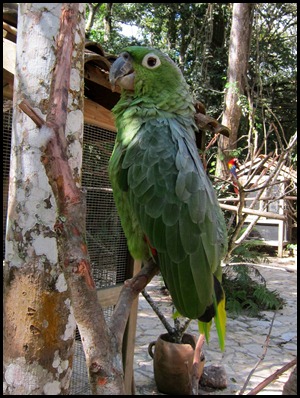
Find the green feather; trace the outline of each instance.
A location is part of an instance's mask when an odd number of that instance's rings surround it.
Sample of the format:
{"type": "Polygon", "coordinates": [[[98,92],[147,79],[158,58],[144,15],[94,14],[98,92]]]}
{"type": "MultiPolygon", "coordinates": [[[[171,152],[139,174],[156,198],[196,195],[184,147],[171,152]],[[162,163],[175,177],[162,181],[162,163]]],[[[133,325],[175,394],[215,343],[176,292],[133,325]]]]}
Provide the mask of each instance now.
{"type": "Polygon", "coordinates": [[[198,321],[198,325],[199,333],[203,335],[204,333],[207,344],[209,344],[210,338],[210,331],[212,323],[212,321],[206,322],[204,322],[198,321]]]}
{"type": "MultiPolygon", "coordinates": [[[[166,56],[157,50],[151,48],[134,46],[126,48],[127,56],[117,64],[131,63],[122,69],[112,66],[110,78],[115,79],[122,70],[126,71],[127,82],[134,70],[134,87],[132,91],[127,88],[122,89],[120,101],[113,109],[116,118],[117,134],[115,147],[109,163],[109,172],[116,204],[127,240],[130,253],[135,258],[146,260],[152,256],[149,245],[157,250],[157,260],[163,277],[172,297],[175,307],[180,314],[192,319],[206,319],[200,326],[208,341],[211,324],[210,318],[214,316],[221,349],[224,349],[226,316],[223,296],[216,292],[215,276],[221,282],[221,272],[220,261],[226,250],[227,241],[225,221],[212,185],[203,168],[195,141],[196,126],[194,120],[194,109],[192,96],[179,68],[166,56]],[[155,68],[146,62],[150,53],[152,61],[156,60],[155,68]]],[[[118,80],[118,84],[122,85],[122,80],[118,80]]]]}
{"type": "MultiPolygon", "coordinates": [[[[218,337],[219,344],[222,351],[224,351],[225,347],[226,325],[225,297],[218,304],[214,298],[214,304],[216,315],[215,313],[214,320],[218,337]]],[[[198,321],[198,327],[200,334],[204,334],[206,339],[207,344],[209,344],[210,338],[210,333],[212,322],[213,321],[207,322],[198,321]]]]}
{"type": "Polygon", "coordinates": [[[219,344],[222,351],[224,351],[225,346],[226,326],[226,317],[225,302],[225,298],[224,298],[217,304],[215,300],[214,303],[216,314],[214,318],[215,323],[219,341],[219,344]]]}

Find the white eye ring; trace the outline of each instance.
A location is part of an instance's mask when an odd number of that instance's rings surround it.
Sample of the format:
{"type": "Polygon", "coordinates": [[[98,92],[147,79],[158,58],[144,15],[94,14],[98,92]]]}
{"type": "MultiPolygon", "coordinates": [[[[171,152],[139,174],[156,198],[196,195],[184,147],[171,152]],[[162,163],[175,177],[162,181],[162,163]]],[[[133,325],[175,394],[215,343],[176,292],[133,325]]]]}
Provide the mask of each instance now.
{"type": "Polygon", "coordinates": [[[156,54],[152,53],[150,53],[145,56],[142,61],[142,65],[149,69],[155,69],[161,65],[161,62],[159,58],[156,54]]]}

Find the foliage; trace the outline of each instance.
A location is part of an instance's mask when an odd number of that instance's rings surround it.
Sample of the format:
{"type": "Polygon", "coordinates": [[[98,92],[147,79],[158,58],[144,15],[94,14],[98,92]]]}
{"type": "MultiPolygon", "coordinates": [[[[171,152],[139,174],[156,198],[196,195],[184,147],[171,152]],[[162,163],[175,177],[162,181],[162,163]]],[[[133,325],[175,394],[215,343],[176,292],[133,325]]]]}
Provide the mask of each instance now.
{"type": "MultiPolygon", "coordinates": [[[[100,42],[107,52],[118,54],[124,46],[137,44],[154,46],[167,53],[180,67],[193,92],[195,99],[205,104],[208,115],[220,120],[224,106],[224,93],[226,88],[228,61],[228,51],[232,12],[232,3],[102,3],[96,15],[93,26],[89,34],[89,38],[100,42]],[[124,36],[121,28],[123,23],[138,27],[140,34],[132,37],[124,36]],[[111,28],[108,36],[105,31],[105,19],[107,15],[107,4],[112,4],[111,28]]],[[[261,147],[261,154],[268,154],[271,150],[281,154],[296,130],[297,110],[296,104],[297,72],[297,3],[255,3],[247,76],[245,76],[244,91],[238,98],[242,111],[237,144],[231,156],[238,157],[241,162],[252,159],[257,149],[261,147]]],[[[262,257],[261,248],[262,242],[254,240],[241,243],[230,253],[231,261],[256,261],[262,257]]],[[[206,152],[207,168],[209,174],[214,174],[216,164],[217,148],[215,144],[206,152]]],[[[225,181],[214,185],[220,198],[226,196],[232,189],[232,185],[225,181]]],[[[286,166],[297,167],[297,148],[295,144],[284,161],[286,166]]],[[[212,140],[207,133],[207,141],[212,140]]],[[[230,217],[230,213],[226,212],[226,216],[230,217]]]]}
{"type": "MultiPolygon", "coordinates": [[[[250,276],[250,267],[246,265],[232,266],[236,274],[233,278],[228,276],[226,272],[223,273],[223,282],[222,282],[226,297],[226,310],[233,316],[237,316],[243,314],[253,317],[259,317],[261,312],[261,311],[276,310],[282,308],[284,304],[284,301],[276,291],[271,291],[266,287],[265,283],[263,283],[256,277],[256,280],[250,276]]],[[[259,272],[256,269],[256,274],[259,272]]]]}
{"type": "MultiPolygon", "coordinates": [[[[243,262],[247,262],[256,263],[264,261],[266,256],[261,250],[257,250],[262,246],[265,247],[265,243],[261,240],[257,239],[250,239],[244,241],[239,245],[235,247],[231,254],[230,263],[235,263],[245,261],[243,262]]],[[[245,228],[241,231],[243,231],[247,228],[245,228]]]]}
{"type": "Polygon", "coordinates": [[[295,243],[289,243],[291,244],[287,244],[287,249],[290,255],[297,256],[297,244],[295,243]]]}
{"type": "MultiPolygon", "coordinates": [[[[127,45],[148,45],[156,47],[167,53],[178,63],[190,85],[196,99],[204,103],[208,114],[217,119],[222,116],[227,77],[229,36],[231,27],[232,3],[100,3],[92,27],[88,33],[89,39],[99,42],[107,52],[117,54],[127,45]],[[139,35],[128,37],[122,33],[122,23],[139,28],[139,35]],[[108,18],[111,23],[107,31],[108,18]]],[[[238,136],[238,154],[240,161],[248,159],[263,142],[268,131],[271,130],[268,139],[264,144],[263,153],[278,150],[281,141],[288,141],[296,130],[297,112],[296,108],[297,44],[296,40],[297,26],[297,3],[255,3],[252,32],[251,48],[247,76],[245,80],[245,91],[240,95],[239,102],[243,111],[238,136]],[[280,137],[273,126],[275,122],[280,137]]],[[[297,167],[297,151],[295,146],[287,161],[292,167],[297,167]]],[[[217,159],[216,145],[211,147],[208,155],[211,162],[217,159]]],[[[207,134],[207,141],[211,138],[207,134]]],[[[88,8],[87,18],[90,12],[88,8]]],[[[99,3],[88,3],[94,5],[99,3]]],[[[210,171],[214,169],[213,164],[210,171]]]]}
{"type": "MultiPolygon", "coordinates": [[[[254,17],[252,44],[251,52],[249,60],[249,76],[248,80],[249,90],[249,95],[253,104],[252,117],[256,128],[261,138],[264,129],[267,129],[271,122],[276,121],[277,125],[280,126],[282,140],[288,141],[296,130],[296,122],[297,116],[296,109],[297,53],[296,43],[297,19],[296,15],[297,9],[297,3],[259,3],[257,5],[254,17]]],[[[267,151],[276,148],[276,142],[279,140],[274,131],[269,137],[267,151]]]]}

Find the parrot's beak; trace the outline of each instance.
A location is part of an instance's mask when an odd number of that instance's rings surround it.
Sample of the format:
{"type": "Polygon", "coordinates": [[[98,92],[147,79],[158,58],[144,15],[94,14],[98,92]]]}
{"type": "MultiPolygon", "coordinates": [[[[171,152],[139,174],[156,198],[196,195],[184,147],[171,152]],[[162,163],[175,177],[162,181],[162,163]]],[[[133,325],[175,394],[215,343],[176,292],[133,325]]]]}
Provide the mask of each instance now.
{"type": "Polygon", "coordinates": [[[120,54],[120,55],[112,65],[110,69],[109,78],[112,87],[112,91],[115,91],[116,84],[122,88],[127,90],[134,91],[134,78],[135,76],[131,58],[127,52],[125,52],[120,54]]]}

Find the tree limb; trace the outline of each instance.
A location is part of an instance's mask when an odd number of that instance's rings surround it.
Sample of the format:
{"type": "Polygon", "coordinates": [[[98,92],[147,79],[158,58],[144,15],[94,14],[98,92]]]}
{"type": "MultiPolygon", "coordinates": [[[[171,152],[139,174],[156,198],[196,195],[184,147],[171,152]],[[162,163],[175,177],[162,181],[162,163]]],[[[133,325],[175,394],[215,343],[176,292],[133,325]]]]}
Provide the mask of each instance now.
{"type": "Polygon", "coordinates": [[[155,261],[151,260],[145,264],[141,270],[132,278],[125,281],[112,317],[111,322],[110,330],[116,337],[117,343],[120,348],[122,341],[126,325],[130,312],[131,306],[133,301],[138,295],[158,272],[159,270],[158,266],[153,262],[155,261]]]}
{"type": "Polygon", "coordinates": [[[40,128],[44,125],[45,125],[45,122],[37,113],[31,106],[28,100],[24,99],[18,105],[19,107],[27,116],[31,118],[36,125],[36,126],[40,128]]]}
{"type": "Polygon", "coordinates": [[[281,368],[275,371],[274,373],[259,384],[246,395],[255,395],[263,389],[269,384],[278,378],[281,374],[285,372],[292,367],[297,364],[297,358],[295,358],[287,364],[285,365],[281,368]]]}
{"type": "Polygon", "coordinates": [[[143,295],[158,317],[161,321],[163,325],[166,329],[169,334],[171,335],[175,334],[175,330],[169,323],[165,317],[161,312],[158,307],[150,296],[145,289],[142,292],[143,295]]]}

